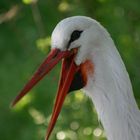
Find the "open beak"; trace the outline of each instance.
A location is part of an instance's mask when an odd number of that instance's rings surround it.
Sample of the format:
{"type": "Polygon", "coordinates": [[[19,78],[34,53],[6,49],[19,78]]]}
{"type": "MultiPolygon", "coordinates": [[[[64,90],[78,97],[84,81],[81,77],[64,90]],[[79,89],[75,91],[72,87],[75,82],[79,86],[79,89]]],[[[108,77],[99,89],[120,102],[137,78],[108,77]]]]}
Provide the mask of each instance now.
{"type": "Polygon", "coordinates": [[[59,49],[55,48],[54,50],[53,48],[45,60],[38,69],[33,76],[21,91],[17,97],[15,99],[12,104],[13,107],[24,95],[25,95],[44,77],[61,59],[62,61],[62,67],[60,80],[55,103],[54,108],[52,114],[51,120],[49,124],[47,133],[46,140],[48,140],[51,133],[55,124],[62,107],[64,100],[67,94],[70,90],[71,84],[74,78],[74,76],[79,69],[79,68],[74,62],[75,55],[77,51],[76,50],[68,51],[60,51],[59,49]]]}

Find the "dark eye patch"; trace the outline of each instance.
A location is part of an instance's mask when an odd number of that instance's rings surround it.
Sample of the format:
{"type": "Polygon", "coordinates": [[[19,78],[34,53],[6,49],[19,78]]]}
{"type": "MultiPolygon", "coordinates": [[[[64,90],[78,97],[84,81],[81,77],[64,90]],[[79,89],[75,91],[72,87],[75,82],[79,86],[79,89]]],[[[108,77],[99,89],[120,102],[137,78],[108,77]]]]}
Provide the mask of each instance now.
{"type": "Polygon", "coordinates": [[[71,37],[68,43],[68,48],[70,44],[74,41],[78,39],[83,31],[76,30],[72,32],[71,37]]]}

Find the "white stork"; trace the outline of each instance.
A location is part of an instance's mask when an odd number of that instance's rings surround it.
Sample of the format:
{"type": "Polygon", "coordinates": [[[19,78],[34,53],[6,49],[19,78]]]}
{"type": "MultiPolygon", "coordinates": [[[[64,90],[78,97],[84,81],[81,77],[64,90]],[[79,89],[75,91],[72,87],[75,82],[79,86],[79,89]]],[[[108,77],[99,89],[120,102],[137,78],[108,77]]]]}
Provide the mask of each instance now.
{"type": "Polygon", "coordinates": [[[52,47],[51,52],[39,68],[14,101],[12,105],[15,105],[29,90],[51,70],[61,59],[62,61],[62,65],[61,76],[55,104],[54,107],[51,120],[48,129],[47,133],[46,140],[48,140],[56,121],[67,93],[74,90],[83,89],[86,94],[91,98],[94,104],[97,111],[98,116],[102,123],[105,130],[106,134],[108,140],[140,140],[140,112],[137,105],[134,97],[132,88],[128,73],[116,47],[114,43],[106,29],[95,20],[88,17],[80,16],[74,16],[63,20],[56,26],[52,34],[52,47]]]}

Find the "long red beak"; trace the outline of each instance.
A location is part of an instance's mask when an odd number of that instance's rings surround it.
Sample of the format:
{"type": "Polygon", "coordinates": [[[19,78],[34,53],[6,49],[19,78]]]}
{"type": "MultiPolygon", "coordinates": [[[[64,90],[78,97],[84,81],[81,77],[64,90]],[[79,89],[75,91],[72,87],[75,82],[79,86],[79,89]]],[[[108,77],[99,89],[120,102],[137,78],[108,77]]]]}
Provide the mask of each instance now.
{"type": "Polygon", "coordinates": [[[61,76],[58,89],[57,95],[53,111],[50,123],[49,124],[47,133],[46,140],[48,140],[51,133],[55,124],[62,107],[64,100],[68,92],[73,79],[75,74],[78,70],[79,68],[75,65],[74,61],[75,51],[61,51],[58,49],[53,49],[45,60],[38,69],[33,76],[21,91],[17,97],[15,99],[12,104],[13,107],[24,95],[25,95],[43,78],[60,60],[63,59],[62,65],[61,76]]]}

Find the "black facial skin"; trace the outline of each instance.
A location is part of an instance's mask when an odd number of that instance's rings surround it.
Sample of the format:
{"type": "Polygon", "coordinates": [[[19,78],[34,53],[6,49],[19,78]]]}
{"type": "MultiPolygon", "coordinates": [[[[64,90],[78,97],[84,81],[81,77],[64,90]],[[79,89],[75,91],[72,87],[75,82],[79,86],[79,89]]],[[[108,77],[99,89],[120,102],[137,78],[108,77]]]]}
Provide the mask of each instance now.
{"type": "MultiPolygon", "coordinates": [[[[75,74],[75,75],[70,87],[70,88],[68,93],[72,91],[78,90],[84,87],[84,85],[85,85],[83,80],[82,77],[80,70],[75,74]]],[[[72,32],[71,37],[68,43],[68,48],[72,42],[78,39],[81,35],[81,34],[83,31],[76,30],[72,32]]]]}
{"type": "Polygon", "coordinates": [[[74,41],[78,39],[81,35],[81,34],[83,31],[76,30],[72,32],[71,37],[68,43],[67,48],[69,48],[70,44],[74,41]]]}
{"type": "Polygon", "coordinates": [[[70,87],[69,91],[68,92],[68,93],[72,91],[78,90],[84,87],[85,86],[84,79],[83,81],[82,76],[80,70],[75,74],[75,75],[70,87]]]}

